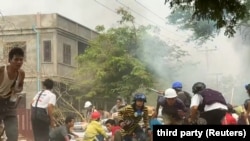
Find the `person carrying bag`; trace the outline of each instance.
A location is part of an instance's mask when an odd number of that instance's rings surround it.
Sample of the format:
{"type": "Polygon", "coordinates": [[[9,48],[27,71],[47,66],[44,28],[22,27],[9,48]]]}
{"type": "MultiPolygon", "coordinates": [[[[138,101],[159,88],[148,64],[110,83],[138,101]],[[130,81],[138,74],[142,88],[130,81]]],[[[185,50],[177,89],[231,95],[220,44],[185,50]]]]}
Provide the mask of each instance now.
{"type": "Polygon", "coordinates": [[[37,107],[37,102],[38,104],[39,99],[44,91],[45,90],[41,91],[36,101],[35,107],[32,107],[32,119],[40,120],[40,121],[45,123],[50,124],[50,118],[46,110],[47,109],[37,107]]]}
{"type": "Polygon", "coordinates": [[[43,83],[45,90],[43,90],[37,93],[33,99],[31,106],[32,111],[31,116],[32,126],[34,137],[34,141],[49,141],[49,134],[50,128],[54,128],[55,126],[54,122],[53,113],[56,102],[56,95],[51,91],[53,87],[53,81],[50,79],[46,79],[43,83]]]}

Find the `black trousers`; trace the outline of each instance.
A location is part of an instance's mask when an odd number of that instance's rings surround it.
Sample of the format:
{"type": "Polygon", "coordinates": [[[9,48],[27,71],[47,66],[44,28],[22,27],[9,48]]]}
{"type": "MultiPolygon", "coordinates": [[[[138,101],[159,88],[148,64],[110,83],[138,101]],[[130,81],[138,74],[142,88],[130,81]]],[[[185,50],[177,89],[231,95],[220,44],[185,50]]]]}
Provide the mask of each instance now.
{"type": "Polygon", "coordinates": [[[214,109],[216,110],[207,111],[200,114],[200,117],[205,119],[207,123],[207,125],[220,125],[222,124],[222,120],[224,117],[227,111],[223,109],[214,109]]]}
{"type": "Polygon", "coordinates": [[[38,120],[34,118],[32,118],[32,126],[34,138],[34,141],[49,141],[49,126],[50,126],[49,124],[42,121],[38,120]]]}

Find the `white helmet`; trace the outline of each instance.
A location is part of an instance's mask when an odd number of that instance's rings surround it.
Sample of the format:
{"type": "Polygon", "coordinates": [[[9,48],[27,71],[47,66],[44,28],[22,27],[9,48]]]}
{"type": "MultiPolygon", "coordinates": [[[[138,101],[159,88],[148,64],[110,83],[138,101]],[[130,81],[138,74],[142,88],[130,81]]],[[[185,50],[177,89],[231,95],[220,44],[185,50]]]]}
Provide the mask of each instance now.
{"type": "Polygon", "coordinates": [[[86,101],[84,105],[84,108],[87,108],[91,106],[93,104],[89,101],[86,101]]]}
{"type": "Polygon", "coordinates": [[[177,95],[176,91],[172,88],[169,88],[165,90],[165,94],[164,97],[167,98],[173,98],[177,97],[177,95]]]}

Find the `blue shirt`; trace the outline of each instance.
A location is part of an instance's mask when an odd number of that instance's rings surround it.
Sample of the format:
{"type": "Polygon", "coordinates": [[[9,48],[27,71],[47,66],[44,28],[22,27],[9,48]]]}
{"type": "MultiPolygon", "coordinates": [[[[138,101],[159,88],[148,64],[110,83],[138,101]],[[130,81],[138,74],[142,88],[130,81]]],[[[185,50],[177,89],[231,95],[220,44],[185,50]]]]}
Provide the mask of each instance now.
{"type": "Polygon", "coordinates": [[[156,118],[154,118],[149,121],[151,131],[153,131],[153,125],[162,125],[162,123],[156,118]]]}

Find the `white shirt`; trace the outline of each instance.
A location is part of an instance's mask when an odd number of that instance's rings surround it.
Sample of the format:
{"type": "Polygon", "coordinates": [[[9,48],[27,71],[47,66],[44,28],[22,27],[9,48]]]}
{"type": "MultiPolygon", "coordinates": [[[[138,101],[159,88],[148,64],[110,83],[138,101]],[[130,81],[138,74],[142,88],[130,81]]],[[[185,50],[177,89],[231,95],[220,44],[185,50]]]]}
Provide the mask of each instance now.
{"type": "MultiPolygon", "coordinates": [[[[42,94],[39,99],[37,105],[37,107],[42,108],[47,108],[49,104],[51,104],[55,106],[56,102],[56,95],[50,91],[48,90],[44,90],[42,93],[42,94]]],[[[35,107],[37,100],[38,97],[41,92],[41,91],[37,93],[33,99],[34,102],[32,104],[33,107],[35,107]]]]}
{"type": "MultiPolygon", "coordinates": [[[[205,111],[209,111],[217,109],[223,109],[227,110],[228,109],[227,106],[218,102],[216,102],[210,105],[205,105],[204,110],[205,111]]],[[[197,94],[193,95],[193,96],[191,100],[191,103],[190,108],[194,106],[200,106],[198,105],[202,104],[203,98],[200,94],[197,94]]]]}

